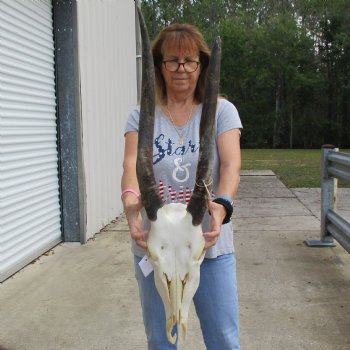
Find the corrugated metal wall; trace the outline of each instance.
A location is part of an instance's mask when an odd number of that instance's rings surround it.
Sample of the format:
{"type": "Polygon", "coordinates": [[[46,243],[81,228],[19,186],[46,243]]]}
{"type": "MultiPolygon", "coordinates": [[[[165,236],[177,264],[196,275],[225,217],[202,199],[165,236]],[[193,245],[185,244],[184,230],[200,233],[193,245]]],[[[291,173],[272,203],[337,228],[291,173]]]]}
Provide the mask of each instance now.
{"type": "Polygon", "coordinates": [[[52,5],[50,0],[30,1],[0,0],[0,281],[4,279],[50,248],[61,240],[57,161],[55,81],[54,66],[54,48],[52,28],[52,5]]]}
{"type": "Polygon", "coordinates": [[[78,2],[79,61],[80,61],[83,138],[83,150],[86,179],[87,229],[87,239],[122,212],[120,197],[120,183],[124,145],[123,131],[128,114],[137,101],[136,74],[135,24],[134,1],[130,0],[91,0],[78,2]]]}

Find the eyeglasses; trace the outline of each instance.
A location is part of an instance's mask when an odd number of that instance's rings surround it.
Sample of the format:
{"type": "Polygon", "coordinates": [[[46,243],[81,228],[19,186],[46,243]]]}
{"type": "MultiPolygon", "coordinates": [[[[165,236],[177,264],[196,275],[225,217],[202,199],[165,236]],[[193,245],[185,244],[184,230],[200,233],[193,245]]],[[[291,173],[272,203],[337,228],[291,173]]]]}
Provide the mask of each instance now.
{"type": "Polygon", "coordinates": [[[197,70],[200,63],[201,62],[189,60],[184,62],[179,62],[175,60],[171,60],[167,61],[163,61],[163,63],[167,71],[172,72],[177,72],[182,64],[183,67],[185,72],[190,73],[194,72],[197,70]]]}

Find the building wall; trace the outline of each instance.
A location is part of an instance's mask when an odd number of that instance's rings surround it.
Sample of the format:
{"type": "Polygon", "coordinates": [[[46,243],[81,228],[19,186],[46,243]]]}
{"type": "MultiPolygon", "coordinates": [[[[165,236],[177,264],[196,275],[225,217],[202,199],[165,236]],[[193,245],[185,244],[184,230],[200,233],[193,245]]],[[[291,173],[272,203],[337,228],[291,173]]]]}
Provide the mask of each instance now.
{"type": "Polygon", "coordinates": [[[122,212],[120,197],[120,182],[122,171],[122,163],[124,148],[124,137],[123,132],[128,114],[137,101],[135,26],[135,14],[134,1],[128,0],[91,0],[77,2],[78,22],[78,33],[81,88],[81,102],[83,153],[83,158],[86,181],[86,215],[87,219],[86,240],[90,237],[122,212]]]}
{"type": "Polygon", "coordinates": [[[52,0],[32,1],[0,1],[0,282],[7,278],[31,261],[61,241],[59,183],[57,165],[58,157],[57,144],[54,51],[52,8],[52,0]]]}

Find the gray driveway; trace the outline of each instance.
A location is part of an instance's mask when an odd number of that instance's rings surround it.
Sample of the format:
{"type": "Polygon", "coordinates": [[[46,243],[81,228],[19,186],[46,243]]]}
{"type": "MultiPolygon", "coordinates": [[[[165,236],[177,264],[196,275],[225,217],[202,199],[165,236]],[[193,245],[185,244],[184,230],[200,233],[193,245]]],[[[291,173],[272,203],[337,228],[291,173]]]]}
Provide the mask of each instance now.
{"type": "MultiPolygon", "coordinates": [[[[269,171],[258,172],[244,172],[234,214],[235,234],[235,244],[238,266],[242,350],[294,350],[298,349],[337,350],[350,349],[350,256],[342,247],[328,248],[307,248],[302,240],[319,237],[319,218],[320,198],[319,189],[288,189],[269,171]]],[[[0,349],[17,350],[68,350],[79,349],[142,350],[146,348],[136,282],[133,275],[133,261],[130,251],[130,239],[125,220],[121,217],[109,225],[85,245],[74,243],[62,243],[0,285],[0,349]]],[[[192,307],[186,350],[205,350],[197,318],[192,307]]],[[[339,210],[350,217],[350,191],[340,190],[339,210]]]]}

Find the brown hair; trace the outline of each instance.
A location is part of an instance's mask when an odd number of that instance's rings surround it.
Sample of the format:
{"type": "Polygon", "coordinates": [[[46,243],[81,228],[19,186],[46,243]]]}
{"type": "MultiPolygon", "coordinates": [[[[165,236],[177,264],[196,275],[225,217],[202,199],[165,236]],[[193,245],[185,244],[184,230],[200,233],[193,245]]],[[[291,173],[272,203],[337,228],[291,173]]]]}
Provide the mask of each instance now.
{"type": "Polygon", "coordinates": [[[198,28],[192,25],[186,24],[179,24],[175,23],[161,30],[154,42],[152,48],[153,59],[154,59],[156,83],[156,96],[159,103],[167,103],[167,98],[165,82],[161,71],[165,49],[170,46],[177,47],[180,49],[188,49],[192,51],[199,51],[199,58],[201,65],[201,70],[197,84],[194,97],[198,102],[202,102],[204,98],[204,93],[207,70],[210,58],[210,50],[198,28]]]}

